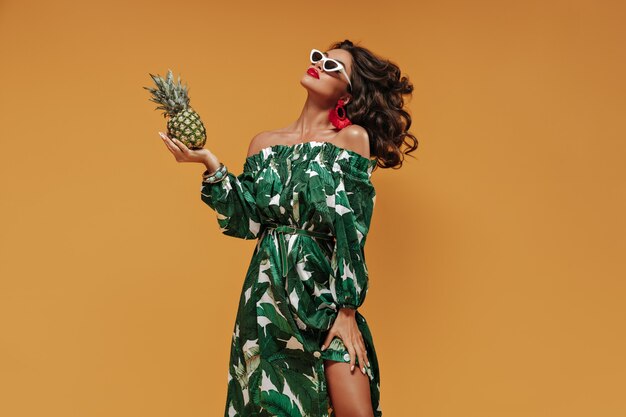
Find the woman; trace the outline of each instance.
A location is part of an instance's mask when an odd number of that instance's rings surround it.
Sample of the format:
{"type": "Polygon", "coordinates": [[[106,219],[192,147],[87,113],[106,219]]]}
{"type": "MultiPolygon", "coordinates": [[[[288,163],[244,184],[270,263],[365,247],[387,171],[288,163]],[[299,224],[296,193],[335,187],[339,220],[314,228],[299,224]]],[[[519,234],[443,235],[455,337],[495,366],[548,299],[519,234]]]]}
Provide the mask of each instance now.
{"type": "Polygon", "coordinates": [[[337,417],[352,416],[380,417],[380,375],[371,332],[365,319],[357,310],[364,302],[368,288],[368,277],[364,249],[375,200],[375,190],[370,180],[375,165],[389,168],[401,166],[404,155],[417,149],[417,139],[408,131],[412,118],[403,108],[403,95],[412,93],[413,86],[394,63],[377,57],[367,49],[345,40],[334,44],[327,52],[310,51],[311,65],[300,81],[309,94],[299,118],[286,128],[258,133],[250,143],[242,174],[235,176],[208,149],[190,150],[182,142],[162,134],[165,144],[179,162],[199,162],[206,166],[201,187],[201,199],[217,213],[217,220],[223,234],[244,239],[258,239],[243,285],[231,343],[225,416],[337,417]]]}

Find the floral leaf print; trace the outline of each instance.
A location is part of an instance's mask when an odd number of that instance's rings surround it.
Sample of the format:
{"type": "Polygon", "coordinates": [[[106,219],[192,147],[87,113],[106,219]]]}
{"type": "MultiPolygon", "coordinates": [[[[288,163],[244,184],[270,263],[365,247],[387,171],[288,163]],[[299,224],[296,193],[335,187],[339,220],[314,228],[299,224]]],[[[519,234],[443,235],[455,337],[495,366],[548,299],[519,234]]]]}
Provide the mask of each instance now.
{"type": "Polygon", "coordinates": [[[330,400],[324,369],[324,360],[349,362],[349,354],[340,338],[336,337],[323,352],[320,348],[340,308],[357,308],[355,319],[365,342],[370,366],[366,366],[374,417],[383,417],[380,405],[380,373],[371,329],[358,308],[363,304],[371,283],[365,260],[365,244],[369,230],[376,194],[370,179],[375,162],[353,151],[341,148],[329,142],[312,141],[291,145],[276,145],[267,147],[245,159],[241,175],[228,174],[222,182],[201,185],[201,200],[215,211],[219,229],[223,234],[240,239],[258,239],[244,281],[234,327],[228,372],[228,386],[224,417],[335,417],[330,400]]]}

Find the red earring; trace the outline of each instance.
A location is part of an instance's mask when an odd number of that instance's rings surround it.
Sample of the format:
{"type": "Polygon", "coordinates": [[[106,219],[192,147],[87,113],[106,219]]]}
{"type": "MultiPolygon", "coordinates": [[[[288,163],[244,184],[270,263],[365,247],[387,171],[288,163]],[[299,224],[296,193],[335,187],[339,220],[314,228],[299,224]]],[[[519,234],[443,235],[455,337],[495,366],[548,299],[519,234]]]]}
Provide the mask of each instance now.
{"type": "Polygon", "coordinates": [[[329,111],[329,119],[334,126],[339,129],[342,129],[352,124],[350,120],[347,118],[347,114],[344,105],[344,101],[340,98],[335,108],[329,111]]]}

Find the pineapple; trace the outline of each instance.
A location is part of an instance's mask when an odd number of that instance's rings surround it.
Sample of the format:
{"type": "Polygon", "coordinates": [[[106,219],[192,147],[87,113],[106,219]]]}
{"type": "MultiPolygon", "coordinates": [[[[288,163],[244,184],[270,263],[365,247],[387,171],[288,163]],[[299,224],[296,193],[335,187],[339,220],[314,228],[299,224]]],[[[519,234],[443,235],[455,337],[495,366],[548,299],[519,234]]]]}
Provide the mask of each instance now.
{"type": "Polygon", "coordinates": [[[149,100],[162,105],[156,108],[165,110],[163,113],[164,117],[169,117],[167,124],[167,130],[168,136],[176,138],[185,144],[189,149],[200,149],[206,144],[206,130],[199,116],[189,105],[189,98],[187,92],[187,86],[182,88],[179,75],[177,84],[173,82],[173,76],[171,70],[168,70],[167,79],[165,80],[159,76],[150,75],[156,84],[158,89],[143,87],[151,92],[152,96],[149,100]]]}

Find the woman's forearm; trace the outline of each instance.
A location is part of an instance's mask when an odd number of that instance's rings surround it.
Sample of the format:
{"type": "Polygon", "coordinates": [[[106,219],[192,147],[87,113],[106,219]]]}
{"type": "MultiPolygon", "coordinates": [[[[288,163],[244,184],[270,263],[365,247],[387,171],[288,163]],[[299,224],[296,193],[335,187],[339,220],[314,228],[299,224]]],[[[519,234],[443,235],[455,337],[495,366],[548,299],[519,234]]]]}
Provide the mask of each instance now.
{"type": "Polygon", "coordinates": [[[218,158],[212,153],[209,150],[208,155],[204,161],[203,162],[208,172],[211,173],[215,172],[219,167],[220,166],[220,162],[218,158]]]}

